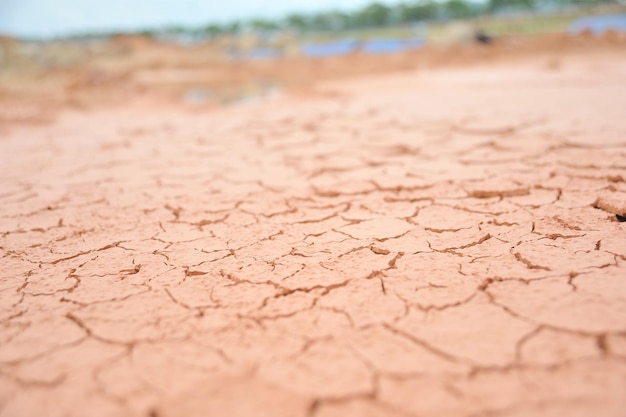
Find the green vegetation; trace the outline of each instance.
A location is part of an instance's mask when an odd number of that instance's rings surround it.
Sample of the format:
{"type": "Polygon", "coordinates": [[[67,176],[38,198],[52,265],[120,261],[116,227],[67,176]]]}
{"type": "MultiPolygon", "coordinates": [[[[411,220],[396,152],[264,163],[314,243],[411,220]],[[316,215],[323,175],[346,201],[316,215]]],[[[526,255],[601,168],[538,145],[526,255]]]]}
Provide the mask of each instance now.
{"type": "MultiPolygon", "coordinates": [[[[625,0],[404,0],[394,5],[388,5],[376,1],[362,8],[350,11],[330,10],[307,14],[291,14],[279,19],[256,18],[220,24],[213,22],[201,27],[192,28],[177,26],[144,30],[137,33],[151,36],[170,35],[199,39],[215,38],[220,36],[239,34],[243,32],[270,33],[286,30],[306,35],[307,38],[319,40],[347,37],[364,39],[383,36],[396,37],[409,37],[415,35],[414,25],[427,21],[436,33],[438,26],[451,20],[480,18],[487,24],[482,27],[495,35],[521,34],[536,33],[542,31],[562,30],[569,21],[567,17],[540,17],[540,13],[531,19],[519,19],[511,25],[510,19],[489,19],[489,16],[520,15],[544,11],[552,11],[566,8],[579,10],[600,5],[623,4],[625,0]]],[[[77,37],[90,37],[84,34],[77,37]]]]}
{"type": "Polygon", "coordinates": [[[519,19],[509,19],[505,21],[496,19],[486,20],[482,27],[488,33],[494,36],[515,36],[530,35],[540,33],[551,33],[564,32],[573,19],[572,16],[556,15],[558,16],[539,16],[531,18],[519,19]]]}
{"type": "Polygon", "coordinates": [[[346,12],[333,10],[310,14],[292,14],[280,19],[273,20],[267,19],[254,19],[244,22],[237,22],[224,25],[210,24],[201,29],[208,35],[213,36],[226,33],[235,33],[241,29],[248,29],[260,31],[271,31],[283,29],[291,29],[301,33],[314,32],[341,31],[350,31],[377,28],[396,27],[423,22],[439,22],[457,19],[462,19],[494,14],[537,11],[567,7],[593,6],[601,4],[618,3],[618,0],[459,0],[406,0],[394,5],[388,5],[378,2],[374,2],[362,8],[350,12],[346,12]]]}

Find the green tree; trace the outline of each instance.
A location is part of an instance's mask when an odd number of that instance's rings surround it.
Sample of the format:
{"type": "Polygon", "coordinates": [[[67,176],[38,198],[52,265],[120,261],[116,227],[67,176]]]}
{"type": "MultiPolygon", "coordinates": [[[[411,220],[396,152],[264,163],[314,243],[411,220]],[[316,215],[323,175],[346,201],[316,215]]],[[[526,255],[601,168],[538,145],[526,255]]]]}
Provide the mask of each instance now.
{"type": "Polygon", "coordinates": [[[239,21],[235,21],[225,25],[224,28],[226,33],[234,34],[239,32],[241,28],[242,25],[241,24],[239,21]]]}
{"type": "Polygon", "coordinates": [[[537,2],[536,0],[488,0],[488,9],[492,11],[496,11],[508,8],[524,8],[531,9],[535,7],[537,2]]]}
{"type": "Polygon", "coordinates": [[[355,18],[357,25],[362,27],[375,26],[383,26],[387,25],[390,19],[391,11],[390,7],[380,3],[373,3],[356,12],[355,18]]]}
{"type": "Polygon", "coordinates": [[[437,18],[439,6],[437,2],[428,0],[419,0],[416,5],[416,11],[419,17],[417,18],[420,20],[429,20],[437,18]]]}
{"type": "Polygon", "coordinates": [[[225,29],[221,26],[217,24],[210,24],[205,26],[203,31],[208,35],[211,37],[215,37],[225,32],[225,29]]]}
{"type": "Polygon", "coordinates": [[[252,29],[260,31],[271,31],[279,29],[279,25],[274,21],[267,19],[255,18],[257,19],[252,19],[249,23],[249,25],[252,29]]]}
{"type": "Polygon", "coordinates": [[[333,24],[332,15],[329,13],[318,13],[313,15],[311,21],[311,29],[318,31],[324,31],[333,29],[333,24]]]}
{"type": "Polygon", "coordinates": [[[304,31],[309,29],[310,25],[309,21],[310,19],[306,16],[299,14],[291,14],[286,17],[285,22],[285,26],[300,31],[304,31]]]}
{"type": "Polygon", "coordinates": [[[462,18],[470,16],[472,12],[471,6],[466,1],[460,0],[449,0],[441,4],[442,8],[447,17],[456,18],[462,18]]]}

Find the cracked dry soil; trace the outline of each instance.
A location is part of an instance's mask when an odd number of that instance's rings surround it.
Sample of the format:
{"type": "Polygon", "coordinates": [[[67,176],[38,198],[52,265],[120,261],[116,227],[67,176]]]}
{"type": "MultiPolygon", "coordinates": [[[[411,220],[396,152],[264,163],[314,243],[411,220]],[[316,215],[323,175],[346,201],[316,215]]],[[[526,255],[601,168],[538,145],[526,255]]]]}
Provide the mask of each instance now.
{"type": "Polygon", "coordinates": [[[16,126],[2,133],[0,179],[0,415],[9,417],[62,416],[269,416],[273,417],[528,416],[625,416],[626,410],[626,228],[616,215],[626,216],[626,64],[622,54],[572,59],[553,71],[532,60],[479,67],[387,75],[319,85],[319,94],[198,114],[170,107],[106,109],[88,112],[68,111],[49,126],[16,126]]]}

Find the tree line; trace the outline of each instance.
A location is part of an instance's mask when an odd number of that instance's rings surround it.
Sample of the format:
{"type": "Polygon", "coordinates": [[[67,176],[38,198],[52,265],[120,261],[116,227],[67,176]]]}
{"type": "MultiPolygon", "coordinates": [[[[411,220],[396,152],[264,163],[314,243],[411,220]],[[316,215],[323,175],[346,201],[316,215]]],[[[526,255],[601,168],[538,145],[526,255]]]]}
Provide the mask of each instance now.
{"type": "Polygon", "coordinates": [[[199,28],[169,27],[166,32],[183,33],[208,36],[237,33],[245,29],[268,32],[286,29],[290,29],[300,32],[311,32],[359,29],[392,26],[422,22],[469,18],[487,14],[515,11],[530,11],[548,7],[581,6],[587,5],[591,6],[603,3],[619,2],[616,0],[454,0],[413,0],[391,5],[375,2],[359,9],[348,12],[340,11],[326,11],[305,14],[293,13],[279,19],[256,18],[244,21],[235,21],[223,24],[211,23],[199,28]]]}

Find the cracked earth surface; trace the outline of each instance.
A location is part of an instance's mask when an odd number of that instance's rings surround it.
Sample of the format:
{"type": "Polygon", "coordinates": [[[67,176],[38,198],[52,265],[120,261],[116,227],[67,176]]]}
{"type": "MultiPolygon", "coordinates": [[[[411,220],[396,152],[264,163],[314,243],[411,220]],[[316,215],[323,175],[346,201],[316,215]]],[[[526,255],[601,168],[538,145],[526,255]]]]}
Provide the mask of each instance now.
{"type": "Polygon", "coordinates": [[[5,416],[270,416],[274,417],[389,416],[624,416],[626,404],[626,227],[618,219],[626,214],[626,61],[601,55],[592,61],[572,58],[556,71],[533,62],[390,75],[319,86],[320,94],[204,113],[191,113],[163,107],[67,112],[50,126],[19,126],[4,132],[0,145],[2,160],[0,171],[0,415],[5,416]]]}

